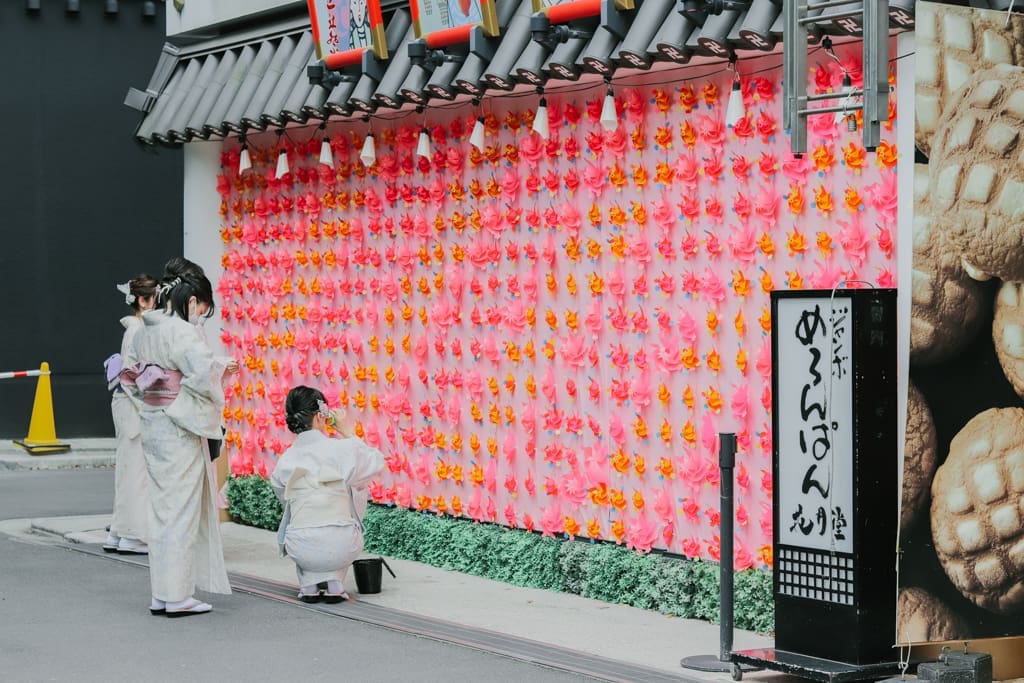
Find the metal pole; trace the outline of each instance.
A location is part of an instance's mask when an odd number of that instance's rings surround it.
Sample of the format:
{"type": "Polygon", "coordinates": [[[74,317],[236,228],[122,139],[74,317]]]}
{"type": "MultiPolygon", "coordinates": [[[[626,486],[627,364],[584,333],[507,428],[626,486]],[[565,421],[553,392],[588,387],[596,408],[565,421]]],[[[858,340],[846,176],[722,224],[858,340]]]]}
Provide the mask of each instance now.
{"type": "Polygon", "coordinates": [[[723,662],[729,662],[733,644],[734,599],[733,548],[734,517],[733,478],[737,440],[736,435],[731,433],[719,434],[720,502],[720,650],[719,660],[723,662]]]}
{"type": "Polygon", "coordinates": [[[733,680],[740,680],[743,671],[758,671],[759,667],[732,662],[734,615],[733,533],[734,527],[733,472],[735,465],[737,438],[734,433],[719,433],[720,500],[720,607],[719,611],[720,633],[720,650],[718,655],[696,655],[683,658],[680,663],[683,668],[706,672],[731,672],[733,680]]]}

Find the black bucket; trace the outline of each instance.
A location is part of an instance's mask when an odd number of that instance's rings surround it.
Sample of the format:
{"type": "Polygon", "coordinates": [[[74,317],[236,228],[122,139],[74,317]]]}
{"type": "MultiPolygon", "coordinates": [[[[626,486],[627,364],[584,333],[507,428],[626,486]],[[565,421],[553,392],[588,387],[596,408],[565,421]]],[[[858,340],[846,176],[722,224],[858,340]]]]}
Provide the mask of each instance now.
{"type": "Polygon", "coordinates": [[[382,574],[382,568],[386,567],[392,577],[396,578],[394,573],[382,557],[357,559],[352,564],[358,591],[361,594],[375,594],[381,592],[382,574]]]}

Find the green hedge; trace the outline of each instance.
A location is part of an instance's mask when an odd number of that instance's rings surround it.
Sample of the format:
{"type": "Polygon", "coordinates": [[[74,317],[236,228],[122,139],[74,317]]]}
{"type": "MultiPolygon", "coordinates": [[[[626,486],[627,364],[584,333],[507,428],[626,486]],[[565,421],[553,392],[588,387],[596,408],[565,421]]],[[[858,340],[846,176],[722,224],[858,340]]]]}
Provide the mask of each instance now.
{"type": "MultiPolygon", "coordinates": [[[[407,559],[521,586],[554,590],[689,618],[717,621],[719,606],[719,569],[717,564],[676,558],[657,553],[641,554],[618,545],[542,537],[536,533],[396,507],[370,505],[364,520],[367,550],[393,557],[407,559]]],[[[769,634],[774,628],[771,573],[763,570],[747,570],[734,575],[734,619],[737,628],[769,634]]],[[[230,515],[239,522],[276,531],[281,517],[281,508],[268,482],[258,475],[229,478],[227,493],[230,515]]]]}

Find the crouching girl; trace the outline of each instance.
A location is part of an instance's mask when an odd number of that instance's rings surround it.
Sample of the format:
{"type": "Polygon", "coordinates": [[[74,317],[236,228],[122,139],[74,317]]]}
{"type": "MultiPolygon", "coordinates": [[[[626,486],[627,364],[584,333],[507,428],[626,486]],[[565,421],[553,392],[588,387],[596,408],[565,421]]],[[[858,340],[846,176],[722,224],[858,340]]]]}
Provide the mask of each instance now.
{"type": "Polygon", "coordinates": [[[287,427],[298,437],[279,459],[270,481],[285,510],[277,537],[282,551],[295,562],[300,590],[299,597],[302,601],[336,603],[348,598],[343,583],[348,570],[363,548],[362,516],[367,504],[366,485],[385,465],[383,453],[354,436],[342,413],[329,410],[324,395],[317,389],[300,386],[292,389],[286,397],[285,407],[287,427]],[[333,429],[340,438],[327,436],[333,429]]]}

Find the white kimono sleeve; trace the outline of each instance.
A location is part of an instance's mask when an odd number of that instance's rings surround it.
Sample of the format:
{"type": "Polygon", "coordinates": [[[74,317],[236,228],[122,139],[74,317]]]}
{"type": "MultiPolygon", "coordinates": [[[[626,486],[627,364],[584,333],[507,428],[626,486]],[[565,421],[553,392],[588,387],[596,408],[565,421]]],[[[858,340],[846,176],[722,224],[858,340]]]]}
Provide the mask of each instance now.
{"type": "Polygon", "coordinates": [[[194,326],[178,324],[176,328],[170,350],[170,359],[183,376],[179,396],[166,408],[166,414],[179,426],[199,436],[214,439],[223,438],[221,427],[224,396],[222,381],[226,366],[224,359],[215,357],[194,326]]]}
{"type": "Polygon", "coordinates": [[[342,447],[339,454],[340,466],[344,461],[346,452],[352,463],[352,470],[347,480],[349,485],[355,489],[363,488],[382,470],[385,465],[384,455],[377,449],[367,444],[361,439],[353,437],[344,439],[339,442],[342,447]]]}

